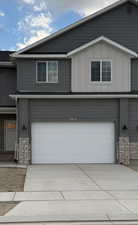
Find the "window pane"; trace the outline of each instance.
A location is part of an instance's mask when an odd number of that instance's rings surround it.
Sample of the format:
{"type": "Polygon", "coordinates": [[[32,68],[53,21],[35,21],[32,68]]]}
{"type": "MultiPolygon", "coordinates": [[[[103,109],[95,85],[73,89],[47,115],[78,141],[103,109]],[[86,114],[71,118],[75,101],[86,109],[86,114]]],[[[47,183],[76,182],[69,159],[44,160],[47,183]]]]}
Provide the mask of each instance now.
{"type": "Polygon", "coordinates": [[[55,61],[49,61],[48,64],[48,82],[50,82],[54,83],[58,82],[58,63],[55,61]]]}
{"type": "Polygon", "coordinates": [[[42,82],[46,82],[46,66],[47,66],[45,62],[39,62],[37,65],[37,81],[42,82]]]}
{"type": "Polygon", "coordinates": [[[96,62],[92,62],[91,65],[91,81],[100,81],[100,62],[98,61],[94,61],[96,62]]]}
{"type": "Polygon", "coordinates": [[[109,61],[106,61],[102,62],[102,81],[111,81],[111,62],[109,61]]]}

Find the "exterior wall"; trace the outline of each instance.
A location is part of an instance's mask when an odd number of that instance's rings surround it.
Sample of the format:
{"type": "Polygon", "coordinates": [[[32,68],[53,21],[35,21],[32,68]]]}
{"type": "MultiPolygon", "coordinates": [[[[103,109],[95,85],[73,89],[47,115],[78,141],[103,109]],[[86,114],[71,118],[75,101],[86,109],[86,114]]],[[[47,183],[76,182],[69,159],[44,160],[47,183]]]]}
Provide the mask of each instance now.
{"type": "Polygon", "coordinates": [[[88,120],[93,120],[97,121],[101,120],[108,121],[114,121],[118,120],[118,101],[116,100],[90,100],[86,99],[84,100],[32,100],[30,103],[30,108],[31,120],[34,121],[58,120],[88,120]]]}
{"type": "Polygon", "coordinates": [[[138,159],[138,99],[134,99],[136,100],[129,100],[129,128],[130,144],[130,158],[133,159],[138,159]]]}
{"type": "Polygon", "coordinates": [[[5,107],[15,106],[15,101],[10,98],[9,95],[10,94],[14,94],[16,91],[16,69],[12,68],[0,68],[0,107],[4,107],[7,106],[5,107]]]}
{"type": "Polygon", "coordinates": [[[83,120],[81,121],[87,120],[100,121],[98,120],[105,121],[112,121],[116,123],[116,130],[118,131],[118,116],[119,108],[118,110],[119,105],[117,100],[86,100],[47,100],[30,100],[20,99],[18,102],[18,135],[16,147],[16,157],[20,164],[26,164],[28,165],[31,161],[31,122],[36,121],[56,121],[83,120]]]}
{"type": "MultiPolygon", "coordinates": [[[[36,63],[37,61],[41,61],[40,59],[36,60],[26,59],[20,59],[18,60],[17,61],[17,90],[23,92],[51,92],[49,93],[60,92],[70,92],[71,80],[71,71],[70,60],[63,59],[59,60],[58,59],[59,65],[58,64],[59,75],[59,82],[55,84],[41,83],[36,83],[36,63]]],[[[42,59],[42,61],[45,61],[49,59],[47,59],[42,59]]]]}
{"type": "Polygon", "coordinates": [[[128,131],[129,131],[128,126],[128,99],[120,99],[120,105],[119,110],[120,108],[119,117],[120,118],[119,121],[120,126],[119,143],[119,152],[118,150],[119,154],[119,163],[126,165],[129,165],[130,159],[130,145],[129,145],[130,143],[128,131]]]}
{"type": "Polygon", "coordinates": [[[15,151],[16,159],[17,159],[19,164],[27,165],[30,164],[31,160],[31,146],[30,129],[30,120],[29,105],[29,101],[25,99],[21,100],[20,99],[17,103],[17,136],[16,147],[15,151]]]}
{"type": "Polygon", "coordinates": [[[72,92],[129,92],[130,90],[130,55],[129,55],[118,49],[108,44],[103,41],[102,41],[97,44],[81,51],[77,53],[72,56],[72,92]],[[112,73],[111,82],[92,82],[91,79],[91,62],[94,60],[110,60],[112,65],[112,73]]]}
{"type": "Polygon", "coordinates": [[[111,121],[115,122],[116,132],[115,142],[116,151],[118,162],[127,165],[129,164],[130,159],[138,159],[138,139],[137,126],[138,118],[137,120],[138,110],[138,100],[134,99],[119,99],[121,100],[113,99],[77,99],[71,100],[73,99],[64,100],[66,99],[46,100],[42,99],[32,100],[20,99],[18,102],[18,135],[16,148],[17,152],[17,158],[20,164],[26,164],[28,165],[31,161],[31,122],[62,121],[71,121],[75,120],[82,121],[90,120],[95,121],[111,121]]]}
{"type": "Polygon", "coordinates": [[[138,28],[137,30],[138,24],[138,5],[134,4],[128,2],[109,11],[84,23],[73,29],[59,36],[28,51],[28,53],[63,53],[68,52],[82,45],[87,43],[92,40],[102,35],[123,45],[137,52],[138,52],[138,28]],[[130,11],[128,7],[132,7],[130,9],[130,11]]]}
{"type": "Polygon", "coordinates": [[[135,92],[138,91],[138,59],[132,59],[131,62],[131,90],[135,92]]]}

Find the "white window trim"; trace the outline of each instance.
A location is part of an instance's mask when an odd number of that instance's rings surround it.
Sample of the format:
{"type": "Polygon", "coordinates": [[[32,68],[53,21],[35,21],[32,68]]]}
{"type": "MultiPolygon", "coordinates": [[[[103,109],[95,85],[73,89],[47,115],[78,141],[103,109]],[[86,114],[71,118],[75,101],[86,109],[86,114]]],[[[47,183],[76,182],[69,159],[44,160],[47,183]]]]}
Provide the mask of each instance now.
{"type": "Polygon", "coordinates": [[[49,82],[48,79],[48,63],[51,62],[56,62],[57,66],[57,75],[59,79],[59,72],[58,61],[54,60],[49,60],[45,61],[36,61],[36,83],[41,84],[51,84],[49,83],[53,84],[57,84],[58,83],[58,79],[57,82],[49,82]],[[46,63],[47,67],[46,65],[46,81],[39,81],[38,78],[38,63],[46,63]]]}
{"type": "MultiPolygon", "coordinates": [[[[95,59],[90,61],[92,62],[90,63],[95,62],[100,62],[100,81],[92,81],[92,80],[90,77],[91,83],[100,84],[111,84],[112,82],[112,60],[104,59],[95,59]],[[110,62],[111,64],[111,80],[109,81],[102,81],[102,62],[110,62]]],[[[90,71],[92,72],[91,69],[90,71]]]]}

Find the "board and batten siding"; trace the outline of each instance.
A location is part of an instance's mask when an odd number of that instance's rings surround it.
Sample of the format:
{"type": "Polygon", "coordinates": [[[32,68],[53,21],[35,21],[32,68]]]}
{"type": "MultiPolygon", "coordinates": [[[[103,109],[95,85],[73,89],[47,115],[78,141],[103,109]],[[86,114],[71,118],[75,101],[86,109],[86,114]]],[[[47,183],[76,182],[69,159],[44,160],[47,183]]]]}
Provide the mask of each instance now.
{"type": "Polygon", "coordinates": [[[108,44],[103,41],[100,41],[100,42],[77,53],[72,56],[72,92],[129,92],[131,88],[130,81],[130,60],[131,56],[128,54],[123,52],[123,51],[108,44]],[[107,60],[111,61],[112,67],[112,69],[111,82],[92,82],[91,79],[91,62],[94,60],[107,60]]]}
{"type": "Polygon", "coordinates": [[[59,79],[58,83],[40,83],[36,82],[36,62],[39,61],[48,61],[49,59],[24,59],[18,59],[17,62],[17,90],[23,92],[62,92],[60,93],[68,92],[70,91],[71,83],[71,65],[70,59],[53,59],[54,61],[58,61],[58,75],[59,79]]]}

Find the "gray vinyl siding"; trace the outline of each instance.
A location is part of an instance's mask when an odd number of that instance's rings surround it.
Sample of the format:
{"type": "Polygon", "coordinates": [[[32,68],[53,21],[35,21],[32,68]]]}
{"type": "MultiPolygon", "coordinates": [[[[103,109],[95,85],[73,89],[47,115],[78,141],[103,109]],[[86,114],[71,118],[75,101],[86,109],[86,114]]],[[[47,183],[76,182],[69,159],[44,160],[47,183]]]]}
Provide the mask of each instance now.
{"type": "Polygon", "coordinates": [[[16,91],[16,69],[10,68],[0,68],[0,107],[7,106],[5,107],[11,106],[15,106],[15,101],[10,98],[9,96],[10,94],[14,94],[16,91]]]}
{"type": "Polygon", "coordinates": [[[138,59],[132,59],[131,62],[131,90],[134,91],[138,91],[138,59]]]}
{"type": "Polygon", "coordinates": [[[97,121],[107,121],[116,122],[117,134],[118,137],[119,128],[118,124],[119,120],[119,101],[117,100],[86,100],[88,99],[82,100],[77,100],[79,99],[73,100],[38,100],[30,100],[20,99],[18,102],[18,133],[19,137],[27,137],[31,135],[31,123],[34,122],[57,121],[66,121],[79,120],[84,121],[88,120],[97,121]],[[23,131],[23,125],[25,125],[27,129],[23,131]]]}
{"type": "Polygon", "coordinates": [[[118,136],[130,136],[130,142],[138,142],[138,100],[134,99],[129,100],[127,99],[119,99],[121,100],[113,99],[70,99],[66,100],[62,99],[41,100],[41,99],[34,100],[30,100],[20,99],[18,103],[18,129],[19,129],[18,133],[19,137],[26,137],[31,136],[31,123],[34,122],[60,121],[86,121],[111,122],[115,122],[116,126],[116,142],[118,142],[118,136]],[[128,126],[128,130],[123,130],[124,125],[128,126]],[[27,128],[23,131],[23,125],[27,128]]]}
{"type": "Polygon", "coordinates": [[[39,61],[46,61],[49,59],[45,59],[39,60],[41,59],[36,60],[30,59],[31,60],[25,59],[20,59],[18,60],[17,61],[17,89],[18,91],[35,92],[61,92],[66,93],[64,92],[69,92],[71,87],[71,62],[70,60],[62,59],[58,59],[60,60],[53,59],[54,61],[58,61],[58,73],[59,79],[58,83],[52,83],[54,84],[48,83],[37,83],[36,80],[36,62],[39,61]]]}
{"type": "Polygon", "coordinates": [[[108,121],[113,121],[118,120],[118,115],[119,111],[118,110],[119,106],[117,100],[90,100],[84,99],[86,100],[33,100],[30,102],[30,106],[31,120],[34,121],[58,120],[74,120],[78,119],[79,120],[88,120],[103,121],[101,120],[108,121]]]}
{"type": "Polygon", "coordinates": [[[130,141],[133,142],[138,142],[138,99],[134,99],[136,100],[129,100],[128,115],[129,113],[129,131],[130,141]]]}
{"type": "Polygon", "coordinates": [[[4,120],[1,120],[0,118],[0,152],[3,152],[4,150],[4,120]]]}
{"type": "Polygon", "coordinates": [[[57,37],[27,51],[27,53],[65,53],[70,51],[96,38],[100,36],[104,36],[110,38],[110,39],[119,43],[137,52],[138,52],[138,16],[138,6],[128,2],[109,11],[82,24],[68,31],[57,37]],[[132,5],[132,9],[130,13],[128,11],[128,7],[132,5]]]}
{"type": "Polygon", "coordinates": [[[18,110],[18,115],[17,119],[18,125],[18,137],[28,137],[30,133],[30,120],[29,105],[29,101],[25,99],[21,100],[18,100],[17,104],[18,110]]]}

